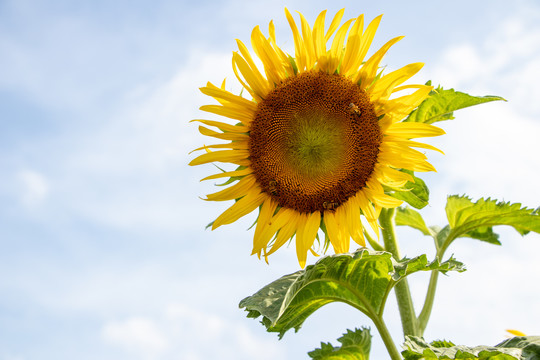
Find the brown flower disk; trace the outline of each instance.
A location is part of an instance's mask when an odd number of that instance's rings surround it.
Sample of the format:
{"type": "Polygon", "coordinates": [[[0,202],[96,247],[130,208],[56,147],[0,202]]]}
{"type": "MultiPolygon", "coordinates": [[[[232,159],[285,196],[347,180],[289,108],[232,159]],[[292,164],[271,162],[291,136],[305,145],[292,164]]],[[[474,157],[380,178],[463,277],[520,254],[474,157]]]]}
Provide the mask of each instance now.
{"type": "Polygon", "coordinates": [[[249,146],[251,165],[259,185],[283,207],[290,208],[303,213],[336,209],[364,187],[375,167],[382,137],[377,117],[367,94],[349,79],[340,75],[331,75],[315,71],[302,73],[287,79],[277,86],[258,105],[254,120],[251,125],[249,146]]]}

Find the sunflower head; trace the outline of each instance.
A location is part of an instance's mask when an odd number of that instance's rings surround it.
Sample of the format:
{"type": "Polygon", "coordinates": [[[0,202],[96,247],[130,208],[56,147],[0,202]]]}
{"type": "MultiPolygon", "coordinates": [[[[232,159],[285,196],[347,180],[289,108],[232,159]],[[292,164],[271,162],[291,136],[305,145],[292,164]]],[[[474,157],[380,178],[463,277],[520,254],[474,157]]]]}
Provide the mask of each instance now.
{"type": "Polygon", "coordinates": [[[377,217],[382,207],[398,207],[402,202],[384,193],[383,184],[399,189],[414,178],[400,170],[433,171],[424,154],[412,148],[438,149],[410,139],[444,134],[441,129],[428,124],[400,122],[427,97],[433,87],[424,85],[401,85],[423,67],[421,63],[410,64],[383,76],[379,68],[383,56],[401,37],[390,40],[371,56],[367,54],[381,18],[377,17],[364,29],[363,15],[340,24],[345,10],[338,11],[325,32],[325,10],[319,14],[312,28],[300,13],[300,30],[289,11],[284,9],[294,37],[294,56],[288,54],[276,44],[274,25],[270,22],[268,38],[255,26],[251,36],[251,44],[254,52],[263,65],[263,71],[257,67],[250,52],[242,42],[237,40],[239,51],[233,53],[233,69],[237,78],[252,99],[247,99],[210,83],[200,91],[218,101],[220,105],[204,105],[201,110],[222,116],[229,121],[195,120],[206,126],[199,126],[200,133],[225,142],[198,148],[207,151],[191,161],[190,165],[220,162],[235,164],[237,168],[209,176],[204,179],[229,178],[231,185],[220,191],[207,196],[207,200],[216,201],[235,200],[234,204],[213,221],[212,229],[231,223],[257,209],[259,213],[255,230],[252,254],[268,256],[294,237],[299,264],[304,268],[308,250],[314,253],[314,241],[324,234],[324,248],[331,244],[336,253],[348,252],[351,239],[361,246],[365,245],[362,216],[378,235],[377,217]]]}

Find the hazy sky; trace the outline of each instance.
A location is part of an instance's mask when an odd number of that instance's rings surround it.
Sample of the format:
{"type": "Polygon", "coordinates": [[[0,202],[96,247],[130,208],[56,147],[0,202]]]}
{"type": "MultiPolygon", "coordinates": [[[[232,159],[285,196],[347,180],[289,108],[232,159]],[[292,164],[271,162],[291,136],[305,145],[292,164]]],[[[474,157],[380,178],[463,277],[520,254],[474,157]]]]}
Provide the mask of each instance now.
{"type": "MultiPolygon", "coordinates": [[[[14,0],[0,3],[0,360],[126,359],[193,360],[218,358],[225,360],[302,359],[322,341],[334,341],[348,328],[372,325],[366,317],[342,304],[331,304],[312,316],[298,333],[287,333],[281,342],[237,307],[239,301],[278,277],[299,269],[294,248],[284,248],[270,258],[270,266],[250,256],[253,231],[246,231],[255,218],[251,216],[212,232],[203,228],[229,205],[203,202],[199,197],[213,191],[213,183],[199,183],[199,179],[216,171],[211,165],[192,168],[186,165],[195,156],[188,152],[206,142],[189,119],[212,118],[197,108],[213,101],[197,91],[209,81],[218,84],[227,76],[229,90],[240,90],[231,71],[231,53],[236,49],[235,38],[248,42],[252,28],[259,24],[266,34],[268,22],[274,18],[278,43],[291,52],[293,41],[282,9],[300,10],[311,23],[322,9],[329,9],[328,18],[345,6],[347,19],[365,12],[367,20],[384,13],[374,44],[375,48],[398,34],[406,36],[383,61],[391,69],[419,61],[427,63],[415,80],[422,83],[427,80],[476,95],[498,94],[509,100],[459,112],[456,120],[441,125],[448,135],[429,141],[447,154],[427,154],[439,173],[424,176],[431,189],[432,204],[422,212],[429,224],[445,225],[444,205],[447,194],[468,194],[476,199],[485,195],[534,207],[540,206],[538,143],[540,132],[540,4],[534,1],[461,1],[446,2],[428,1],[275,1],[62,1],[14,0]]],[[[504,339],[506,328],[517,328],[529,334],[540,334],[540,318],[537,255],[540,251],[540,235],[521,237],[511,229],[500,228],[502,248],[467,239],[458,240],[449,252],[468,266],[468,272],[442,277],[427,340],[443,338],[467,345],[495,344],[504,339]]],[[[403,255],[433,254],[429,240],[412,231],[400,229],[403,255]]],[[[392,296],[385,316],[398,343],[402,337],[392,296]]],[[[417,307],[423,298],[426,276],[411,279],[417,307]]],[[[386,358],[385,351],[375,334],[373,359],[386,358]]]]}

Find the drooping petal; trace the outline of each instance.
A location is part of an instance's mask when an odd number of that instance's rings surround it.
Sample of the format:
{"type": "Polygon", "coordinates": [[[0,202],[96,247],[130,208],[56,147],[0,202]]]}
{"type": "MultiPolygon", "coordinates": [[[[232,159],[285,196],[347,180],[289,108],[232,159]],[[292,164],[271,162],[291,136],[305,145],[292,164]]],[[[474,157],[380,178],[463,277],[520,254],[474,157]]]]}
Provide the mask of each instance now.
{"type": "Polygon", "coordinates": [[[250,168],[245,168],[245,169],[226,172],[223,172],[216,174],[208,176],[200,180],[201,181],[216,179],[226,177],[240,177],[248,175],[252,173],[254,171],[250,168]]]}
{"type": "Polygon", "coordinates": [[[250,191],[247,195],[243,197],[239,200],[233,205],[221,214],[214,222],[212,226],[212,231],[222,225],[229,224],[234,222],[240,218],[250,213],[259,206],[263,202],[267,195],[258,191],[250,191]]]}
{"type": "Polygon", "coordinates": [[[214,162],[218,162],[231,163],[243,166],[249,166],[250,163],[248,159],[249,155],[249,151],[245,150],[239,150],[235,149],[233,150],[226,150],[220,151],[210,152],[200,155],[189,163],[191,166],[204,164],[214,162]]]}
{"type": "Polygon", "coordinates": [[[312,247],[318,230],[320,226],[320,222],[321,218],[320,212],[316,212],[309,214],[302,214],[298,225],[298,229],[296,241],[296,245],[297,255],[301,268],[304,268],[305,266],[307,255],[308,250],[312,247]]]}
{"type": "Polygon", "coordinates": [[[444,130],[431,124],[421,123],[405,122],[407,123],[395,123],[385,131],[387,135],[393,135],[405,138],[409,138],[430,137],[437,136],[445,134],[444,130]]]}
{"type": "Polygon", "coordinates": [[[256,186],[256,181],[255,177],[251,174],[244,177],[236,184],[226,188],[216,193],[208,194],[206,200],[213,201],[217,201],[234,200],[246,195],[248,193],[256,186]]]}

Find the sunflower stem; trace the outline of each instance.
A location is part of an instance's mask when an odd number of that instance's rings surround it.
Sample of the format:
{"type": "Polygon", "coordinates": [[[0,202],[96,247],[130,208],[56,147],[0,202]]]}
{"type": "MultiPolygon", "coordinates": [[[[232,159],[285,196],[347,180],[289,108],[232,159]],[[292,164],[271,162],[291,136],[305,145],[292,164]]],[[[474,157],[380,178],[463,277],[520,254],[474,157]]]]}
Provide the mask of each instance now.
{"type": "MultiPolygon", "coordinates": [[[[431,274],[427,292],[423,307],[418,317],[418,324],[419,336],[423,336],[425,330],[430,317],[434,302],[438,279],[439,275],[439,271],[433,270],[431,274]]],[[[444,245],[438,248],[436,256],[438,259],[442,259],[446,250],[453,239],[449,237],[450,241],[446,240],[444,245]]]]}
{"type": "MultiPolygon", "coordinates": [[[[405,278],[398,282],[394,288],[400,314],[404,336],[405,335],[419,336],[418,325],[418,321],[415,312],[407,279],[405,278]]],[[[383,239],[386,251],[390,252],[396,260],[400,260],[401,256],[399,250],[395,233],[395,208],[383,208],[380,215],[379,220],[382,230],[383,239]]]]}
{"type": "Polygon", "coordinates": [[[372,318],[372,319],[383,341],[392,360],[403,360],[387,328],[385,323],[381,317],[376,316],[372,318]]]}
{"type": "Polygon", "coordinates": [[[419,315],[418,320],[418,324],[419,336],[423,336],[425,330],[430,317],[434,302],[435,295],[439,273],[440,272],[434,269],[431,273],[428,289],[424,305],[419,315]]]}

